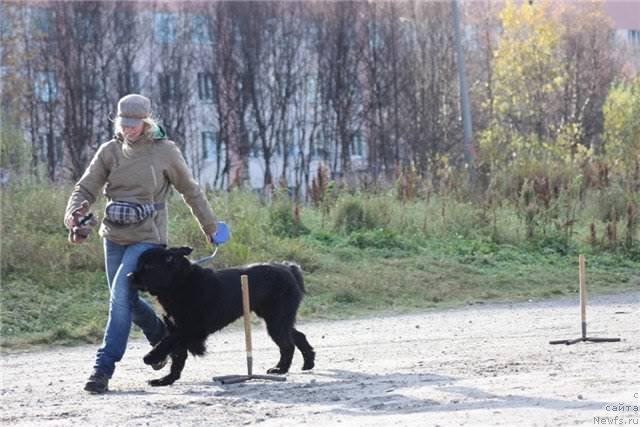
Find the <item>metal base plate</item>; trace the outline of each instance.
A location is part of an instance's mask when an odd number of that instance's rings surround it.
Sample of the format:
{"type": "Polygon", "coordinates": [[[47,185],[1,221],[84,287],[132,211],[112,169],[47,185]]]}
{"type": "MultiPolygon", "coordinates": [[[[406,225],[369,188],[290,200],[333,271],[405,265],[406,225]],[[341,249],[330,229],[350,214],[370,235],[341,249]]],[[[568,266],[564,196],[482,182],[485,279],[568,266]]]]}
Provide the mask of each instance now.
{"type": "Polygon", "coordinates": [[[554,345],[557,344],[562,344],[569,345],[584,341],[595,342],[618,342],[622,339],[618,338],[608,338],[588,337],[582,337],[577,339],[565,340],[558,340],[550,341],[549,343],[554,345]]]}
{"type": "Polygon", "coordinates": [[[218,382],[222,384],[233,384],[247,381],[255,379],[260,380],[282,381],[286,381],[286,377],[277,375],[228,375],[226,376],[213,377],[213,381],[218,382]]]}

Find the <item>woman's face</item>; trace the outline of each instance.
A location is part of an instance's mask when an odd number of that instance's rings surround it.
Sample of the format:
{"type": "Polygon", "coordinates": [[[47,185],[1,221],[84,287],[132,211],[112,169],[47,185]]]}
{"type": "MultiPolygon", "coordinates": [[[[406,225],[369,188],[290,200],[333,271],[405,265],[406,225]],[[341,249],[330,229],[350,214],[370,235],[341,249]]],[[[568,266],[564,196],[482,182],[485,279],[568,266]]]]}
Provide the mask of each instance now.
{"type": "Polygon", "coordinates": [[[124,126],[122,126],[122,131],[126,139],[130,140],[131,141],[135,140],[141,134],[143,129],[144,123],[140,123],[142,124],[132,127],[124,126]]]}

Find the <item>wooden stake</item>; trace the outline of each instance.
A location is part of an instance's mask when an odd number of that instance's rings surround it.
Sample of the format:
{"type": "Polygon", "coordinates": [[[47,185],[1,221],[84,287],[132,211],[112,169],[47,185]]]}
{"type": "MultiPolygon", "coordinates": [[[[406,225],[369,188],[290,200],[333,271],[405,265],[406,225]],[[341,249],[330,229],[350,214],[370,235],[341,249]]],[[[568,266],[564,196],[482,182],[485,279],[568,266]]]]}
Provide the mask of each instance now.
{"type": "Polygon", "coordinates": [[[587,325],[586,310],[587,296],[585,278],[585,259],[584,255],[580,254],[579,257],[579,291],[581,310],[581,320],[582,338],[586,338],[586,323],[587,325]]]}
{"type": "Polygon", "coordinates": [[[247,360],[247,365],[248,375],[251,376],[252,374],[252,350],[251,327],[251,316],[248,283],[248,275],[241,275],[241,285],[243,308],[244,325],[245,335],[245,340],[247,360]]]}

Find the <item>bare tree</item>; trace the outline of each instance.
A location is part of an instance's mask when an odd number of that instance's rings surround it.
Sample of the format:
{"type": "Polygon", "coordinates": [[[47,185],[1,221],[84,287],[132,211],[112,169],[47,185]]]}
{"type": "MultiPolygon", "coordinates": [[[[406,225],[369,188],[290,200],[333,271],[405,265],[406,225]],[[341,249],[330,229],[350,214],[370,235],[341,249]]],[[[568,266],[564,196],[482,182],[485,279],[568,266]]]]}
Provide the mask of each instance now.
{"type": "Polygon", "coordinates": [[[152,79],[156,101],[156,111],[169,136],[184,150],[189,126],[194,125],[189,119],[192,115],[192,100],[195,92],[194,75],[196,60],[191,45],[191,24],[189,15],[168,7],[163,3],[156,3],[154,11],[154,40],[156,48],[149,51],[148,65],[150,73],[155,74],[152,79]]]}
{"type": "Polygon", "coordinates": [[[24,9],[25,20],[23,22],[27,29],[23,34],[23,51],[26,58],[24,63],[28,81],[33,83],[32,91],[28,92],[24,99],[29,116],[29,127],[32,144],[32,172],[37,178],[40,174],[39,162],[45,161],[45,175],[49,181],[55,181],[58,171],[58,166],[62,160],[62,154],[58,123],[62,117],[60,90],[60,72],[58,68],[59,62],[50,53],[55,48],[57,40],[56,29],[56,13],[50,4],[44,3],[37,8],[24,9]]]}
{"type": "Polygon", "coordinates": [[[320,111],[322,107],[320,100],[321,96],[318,83],[319,77],[317,72],[319,55],[315,48],[316,39],[314,36],[318,34],[317,21],[311,18],[314,13],[313,7],[306,4],[304,8],[300,8],[298,21],[289,23],[294,34],[301,42],[298,48],[295,61],[297,68],[295,74],[297,89],[293,95],[292,102],[292,118],[293,136],[296,146],[296,156],[294,160],[294,166],[295,186],[298,193],[301,188],[310,188],[311,163],[316,154],[314,150],[320,122],[320,111]]]}
{"type": "Polygon", "coordinates": [[[413,37],[408,36],[408,40],[414,39],[413,60],[407,67],[411,69],[414,77],[406,86],[406,98],[401,115],[406,118],[404,123],[409,132],[407,145],[421,171],[426,172],[432,163],[441,156],[448,155],[455,160],[461,157],[461,129],[457,79],[455,71],[455,61],[449,4],[444,2],[413,2],[412,10],[408,11],[407,30],[413,37]]]}
{"type": "Polygon", "coordinates": [[[324,107],[322,124],[324,141],[335,141],[335,145],[329,150],[333,152],[333,157],[330,161],[332,165],[331,169],[334,174],[338,173],[343,176],[348,176],[351,171],[351,144],[362,119],[362,81],[359,76],[359,64],[363,57],[359,45],[358,28],[360,8],[358,1],[333,2],[326,8],[319,46],[320,64],[318,71],[322,90],[324,107]]]}
{"type": "Polygon", "coordinates": [[[558,10],[560,22],[565,24],[566,31],[563,35],[561,46],[567,78],[563,90],[563,101],[558,122],[559,126],[568,123],[576,123],[580,125],[581,131],[576,142],[588,147],[601,148],[604,123],[602,108],[610,87],[616,75],[621,75],[622,65],[617,54],[611,25],[604,12],[602,4],[594,2],[583,2],[561,7],[558,10]]]}
{"type": "Polygon", "coordinates": [[[415,26],[410,24],[409,10],[406,4],[386,3],[372,3],[368,8],[363,31],[365,38],[364,74],[366,83],[365,87],[364,108],[366,120],[366,134],[368,138],[368,154],[370,170],[375,179],[381,171],[386,171],[389,177],[398,162],[409,162],[411,154],[406,143],[409,137],[403,117],[407,96],[412,97],[408,92],[413,88],[412,81],[416,78],[412,72],[415,48],[415,26]]]}
{"type": "Polygon", "coordinates": [[[470,87],[474,126],[479,129],[485,129],[494,117],[493,107],[494,103],[494,95],[493,91],[494,83],[493,56],[498,45],[499,33],[499,12],[502,6],[502,2],[498,0],[485,0],[481,1],[463,3],[465,7],[465,21],[470,31],[469,43],[467,45],[466,57],[468,58],[470,81],[470,87]]]}
{"type": "Polygon", "coordinates": [[[95,116],[99,83],[97,70],[102,49],[103,33],[101,15],[101,3],[93,1],[80,3],[64,2],[55,2],[51,5],[55,13],[55,38],[51,41],[57,63],[55,65],[60,84],[60,95],[63,113],[62,135],[70,165],[71,176],[73,180],[79,179],[88,163],[89,153],[88,147],[95,144],[95,116]]]}
{"type": "Polygon", "coordinates": [[[241,45],[244,70],[244,90],[248,97],[251,107],[250,120],[254,123],[265,166],[263,186],[274,185],[272,158],[279,149],[283,162],[280,180],[286,182],[290,148],[294,146],[292,139],[291,114],[292,99],[298,87],[299,74],[296,62],[301,42],[299,34],[295,32],[295,20],[299,19],[296,13],[298,6],[283,7],[277,3],[244,3],[243,13],[239,18],[241,33],[241,45]]]}
{"type": "Polygon", "coordinates": [[[227,182],[230,188],[243,186],[247,176],[246,157],[242,155],[241,128],[242,107],[243,105],[241,95],[242,79],[239,62],[238,44],[239,32],[234,19],[236,11],[233,3],[222,2],[216,6],[217,19],[216,42],[214,52],[216,62],[218,87],[217,98],[219,113],[220,144],[226,146],[227,157],[225,171],[228,178],[227,182]]]}
{"type": "Polygon", "coordinates": [[[33,86],[29,84],[31,80],[25,79],[25,63],[28,56],[21,52],[20,46],[27,33],[25,10],[15,3],[4,2],[0,4],[0,148],[0,186],[16,177],[25,176],[33,147],[26,144],[21,134],[20,127],[28,118],[21,104],[15,100],[25,99],[25,94],[33,92],[33,86]]]}

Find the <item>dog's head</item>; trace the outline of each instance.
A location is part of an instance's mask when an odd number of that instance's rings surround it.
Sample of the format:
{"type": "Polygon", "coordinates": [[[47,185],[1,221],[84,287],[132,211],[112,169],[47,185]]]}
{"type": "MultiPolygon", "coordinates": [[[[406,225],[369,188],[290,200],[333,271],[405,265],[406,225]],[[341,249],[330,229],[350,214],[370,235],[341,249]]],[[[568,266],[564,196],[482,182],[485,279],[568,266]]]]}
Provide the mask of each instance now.
{"type": "Polygon", "coordinates": [[[193,251],[188,247],[181,247],[179,248],[155,248],[147,250],[139,257],[136,270],[128,274],[131,285],[137,289],[147,291],[153,295],[158,295],[166,292],[170,290],[174,283],[179,282],[179,278],[186,275],[189,271],[191,267],[191,262],[185,257],[193,251]]]}

